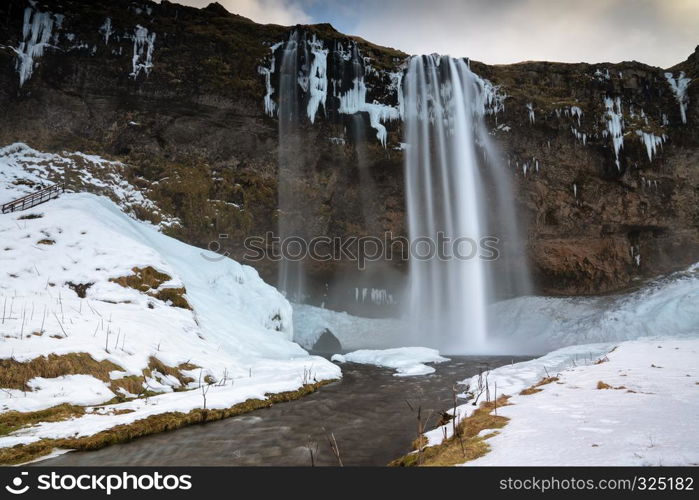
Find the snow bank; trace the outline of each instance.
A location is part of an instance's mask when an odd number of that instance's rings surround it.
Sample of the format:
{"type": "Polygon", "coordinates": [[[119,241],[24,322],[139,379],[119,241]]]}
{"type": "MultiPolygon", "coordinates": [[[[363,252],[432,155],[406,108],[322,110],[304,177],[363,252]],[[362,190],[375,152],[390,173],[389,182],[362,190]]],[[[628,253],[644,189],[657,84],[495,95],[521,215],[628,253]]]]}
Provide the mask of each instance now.
{"type": "MultiPolygon", "coordinates": [[[[510,405],[498,408],[498,415],[510,418],[509,423],[488,441],[492,451],[466,465],[588,466],[654,466],[691,465],[699,462],[699,400],[697,396],[699,389],[699,340],[632,341],[621,343],[598,364],[580,362],[562,371],[548,370],[553,375],[557,375],[560,380],[540,387],[543,391],[527,396],[518,395],[517,390],[521,385],[515,384],[501,392],[511,394],[510,405]],[[612,388],[598,390],[598,381],[607,384],[612,388]]],[[[507,367],[492,371],[490,381],[498,380],[498,394],[501,386],[507,388],[507,367]]],[[[529,367],[542,362],[543,358],[529,363],[529,367]]]]}
{"type": "Polygon", "coordinates": [[[343,355],[337,354],[332,357],[332,360],[342,363],[349,362],[372,365],[394,369],[396,370],[395,376],[409,376],[424,375],[434,373],[435,369],[424,363],[438,363],[448,361],[448,359],[440,356],[438,350],[421,347],[403,347],[383,350],[360,350],[343,355]]]}
{"type": "MultiPolygon", "coordinates": [[[[40,425],[2,438],[0,447],[60,435],[84,435],[165,411],[182,411],[202,407],[203,400],[199,390],[172,392],[174,388],[197,389],[199,380],[209,376],[218,382],[207,395],[207,407],[229,407],[251,397],[265,398],[265,394],[298,389],[303,384],[341,377],[339,367],[322,358],[310,355],[294,342],[290,303],[275,289],[264,282],[253,268],[167,237],[152,226],[128,217],[113,201],[92,194],[64,194],[60,198],[26,211],[0,215],[0,267],[3,276],[0,282],[0,359],[13,359],[20,362],[51,354],[87,353],[97,361],[109,361],[120,367],[111,378],[142,374],[152,356],[168,366],[195,365],[196,369],[184,369],[183,374],[195,380],[184,387],[173,377],[153,371],[143,383],[143,387],[168,394],[124,404],[135,412],[122,415],[90,414],[75,420],[40,425]],[[134,274],[133,268],[151,267],[171,278],[156,289],[186,288],[184,297],[193,310],[180,308],[151,294],[118,285],[113,279],[134,274]]],[[[105,383],[87,375],[72,375],[53,379],[31,378],[27,392],[11,389],[0,391],[0,410],[32,411],[64,403],[94,405],[114,398],[114,394],[105,383]]],[[[64,168],[62,157],[36,152],[22,144],[0,149],[0,200],[9,200],[46,183],[46,176],[64,168]]],[[[82,154],[86,161],[99,160],[82,154]]],[[[113,186],[127,188],[118,181],[113,186]]],[[[88,175],[81,168],[78,175],[88,175]]]]}
{"type": "Polygon", "coordinates": [[[604,342],[615,342],[647,337],[692,336],[699,334],[699,265],[694,265],[685,270],[655,281],[634,292],[622,295],[585,298],[522,297],[493,304],[489,309],[490,347],[491,352],[501,352],[533,354],[550,351],[565,346],[604,342]]]}

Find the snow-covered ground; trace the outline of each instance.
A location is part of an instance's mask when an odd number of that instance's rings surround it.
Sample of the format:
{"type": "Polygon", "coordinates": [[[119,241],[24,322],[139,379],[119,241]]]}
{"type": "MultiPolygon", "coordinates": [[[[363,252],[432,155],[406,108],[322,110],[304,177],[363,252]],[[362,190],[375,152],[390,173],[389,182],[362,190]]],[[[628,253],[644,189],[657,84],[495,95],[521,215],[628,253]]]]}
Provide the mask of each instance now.
{"type": "MultiPolygon", "coordinates": [[[[510,405],[498,408],[498,414],[511,420],[496,436],[487,440],[492,451],[466,465],[508,465],[549,466],[630,465],[642,466],[699,465],[699,339],[658,341],[644,340],[622,342],[602,358],[603,362],[596,364],[579,359],[578,364],[561,370],[549,365],[549,373],[558,377],[558,381],[540,386],[541,391],[530,395],[519,395],[524,377],[511,381],[506,370],[494,370],[489,377],[491,385],[497,380],[499,394],[512,394],[510,405]],[[611,387],[606,389],[597,388],[600,382],[611,387]]],[[[531,385],[538,380],[533,369],[527,383],[531,385]]],[[[542,364],[539,359],[529,365],[542,364]]]]}
{"type": "MultiPolygon", "coordinates": [[[[24,362],[49,354],[87,353],[97,361],[108,360],[121,368],[111,373],[112,379],[141,374],[152,356],[172,368],[187,362],[190,366],[181,372],[195,380],[186,387],[192,390],[208,375],[219,383],[207,393],[206,408],[227,408],[250,398],[265,398],[265,394],[293,390],[308,382],[340,378],[340,368],[325,359],[310,355],[294,342],[290,303],[275,289],[264,282],[253,268],[190,246],[161,234],[155,226],[134,220],[110,199],[92,194],[65,194],[60,198],[26,211],[0,215],[0,358],[24,362]],[[133,268],[149,267],[172,278],[156,290],[186,287],[185,298],[193,310],[176,307],[171,303],[109,280],[134,274],[133,268]],[[88,285],[83,299],[74,291],[75,285],[88,285]]],[[[94,413],[72,420],[40,425],[0,438],[0,448],[52,436],[85,435],[165,411],[183,411],[204,406],[200,390],[173,392],[180,384],[174,377],[154,371],[143,381],[148,390],[164,394],[111,406],[108,414],[94,413]],[[118,409],[135,410],[129,413],[113,414],[118,409]]],[[[8,389],[0,390],[0,410],[34,411],[66,402],[90,406],[115,398],[107,383],[87,374],[74,374],[52,379],[36,378],[25,381],[31,390],[8,389]]],[[[46,169],[56,169],[62,160],[16,145],[0,150],[0,200],[7,201],[27,192],[27,181],[45,186],[46,169]]],[[[93,157],[94,164],[103,164],[107,161],[93,157]]]]}
{"type": "Polygon", "coordinates": [[[435,368],[424,363],[439,363],[448,361],[448,358],[440,356],[438,350],[421,347],[403,347],[397,348],[378,350],[359,350],[345,354],[346,355],[338,354],[332,356],[332,360],[341,363],[350,362],[362,364],[368,364],[392,369],[396,370],[395,376],[405,376],[426,375],[435,372],[435,368]]]}

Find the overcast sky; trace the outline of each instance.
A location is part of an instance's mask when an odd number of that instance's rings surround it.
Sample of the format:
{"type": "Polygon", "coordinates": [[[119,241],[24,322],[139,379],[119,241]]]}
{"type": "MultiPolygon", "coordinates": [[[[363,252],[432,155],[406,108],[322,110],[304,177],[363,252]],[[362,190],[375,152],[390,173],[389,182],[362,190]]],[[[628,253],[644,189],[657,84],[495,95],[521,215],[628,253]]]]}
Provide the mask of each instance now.
{"type": "MultiPolygon", "coordinates": [[[[229,10],[262,23],[273,23],[287,25],[328,22],[343,33],[360,36],[377,44],[394,47],[411,54],[438,53],[470,58],[493,64],[533,60],[576,62],[617,62],[625,60],[635,60],[667,68],[686,59],[699,43],[699,0],[382,0],[217,0],[229,10]]],[[[211,0],[175,0],[179,3],[202,7],[211,0]]]]}

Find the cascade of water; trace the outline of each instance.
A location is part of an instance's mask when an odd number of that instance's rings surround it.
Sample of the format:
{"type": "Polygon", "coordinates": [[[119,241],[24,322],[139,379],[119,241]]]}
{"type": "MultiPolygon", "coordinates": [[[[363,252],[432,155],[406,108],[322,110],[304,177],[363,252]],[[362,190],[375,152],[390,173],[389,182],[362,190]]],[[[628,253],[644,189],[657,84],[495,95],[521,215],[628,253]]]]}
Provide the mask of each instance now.
{"type": "MultiPolygon", "coordinates": [[[[299,64],[299,46],[303,43],[297,31],[293,31],[284,46],[279,78],[278,120],[279,132],[278,173],[278,204],[279,208],[278,227],[278,235],[282,241],[291,237],[303,237],[304,233],[303,213],[300,207],[300,196],[303,180],[303,144],[299,124],[300,117],[299,90],[303,85],[299,64]]],[[[304,284],[304,267],[302,261],[283,259],[280,264],[279,271],[278,287],[290,300],[299,301],[303,300],[304,284]]]]}
{"type": "MultiPolygon", "coordinates": [[[[404,81],[405,143],[405,175],[408,228],[412,249],[409,273],[408,307],[414,332],[411,341],[423,345],[428,344],[448,353],[464,353],[486,349],[487,314],[486,306],[489,299],[498,295],[498,287],[493,273],[481,257],[484,250],[473,243],[495,234],[490,231],[495,229],[512,243],[518,241],[514,208],[506,179],[500,169],[496,151],[487,136],[483,122],[485,96],[483,81],[472,72],[463,60],[433,55],[411,58],[404,81]],[[497,210],[497,220],[488,214],[497,210]]],[[[525,272],[520,279],[528,284],[525,272]]],[[[519,293],[527,287],[522,284],[519,293]]]]}

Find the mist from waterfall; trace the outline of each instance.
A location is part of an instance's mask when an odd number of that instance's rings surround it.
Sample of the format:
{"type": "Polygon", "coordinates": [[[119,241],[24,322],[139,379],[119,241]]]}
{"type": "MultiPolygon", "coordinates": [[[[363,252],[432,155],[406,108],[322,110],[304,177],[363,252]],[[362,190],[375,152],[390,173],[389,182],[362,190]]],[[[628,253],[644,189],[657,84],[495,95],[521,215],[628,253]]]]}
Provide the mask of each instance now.
{"type": "Polygon", "coordinates": [[[432,55],[411,58],[404,81],[405,176],[408,230],[413,252],[410,260],[407,311],[412,327],[411,343],[435,347],[446,353],[471,353],[487,350],[488,320],[485,306],[500,295],[519,295],[529,293],[529,282],[522,242],[507,173],[485,127],[484,116],[493,97],[491,88],[486,88],[485,82],[472,72],[464,60],[432,55]],[[478,257],[486,254],[470,242],[480,242],[486,235],[500,238],[501,257],[494,263],[478,257]],[[453,258],[456,251],[463,257],[476,251],[476,257],[468,259],[453,258]],[[452,243],[438,246],[440,233],[452,243]],[[436,244],[431,255],[427,237],[436,244]]]}

